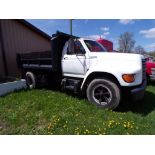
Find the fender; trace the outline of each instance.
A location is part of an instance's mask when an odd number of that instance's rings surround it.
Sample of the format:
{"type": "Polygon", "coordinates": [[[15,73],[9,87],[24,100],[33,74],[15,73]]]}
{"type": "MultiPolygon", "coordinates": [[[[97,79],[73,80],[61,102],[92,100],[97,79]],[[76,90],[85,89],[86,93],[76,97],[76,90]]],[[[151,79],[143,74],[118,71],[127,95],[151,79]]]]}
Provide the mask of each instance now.
{"type": "Polygon", "coordinates": [[[101,63],[99,63],[99,62],[92,65],[87,72],[83,80],[81,87],[82,90],[84,85],[84,84],[91,74],[98,73],[104,73],[109,74],[115,77],[121,86],[134,86],[138,85],[142,83],[142,69],[139,64],[134,62],[128,61],[124,62],[124,60],[120,61],[122,60],[116,61],[118,60],[107,60],[109,61],[104,61],[101,63]],[[122,75],[125,74],[135,74],[135,81],[132,83],[127,83],[122,79],[122,75]]]}

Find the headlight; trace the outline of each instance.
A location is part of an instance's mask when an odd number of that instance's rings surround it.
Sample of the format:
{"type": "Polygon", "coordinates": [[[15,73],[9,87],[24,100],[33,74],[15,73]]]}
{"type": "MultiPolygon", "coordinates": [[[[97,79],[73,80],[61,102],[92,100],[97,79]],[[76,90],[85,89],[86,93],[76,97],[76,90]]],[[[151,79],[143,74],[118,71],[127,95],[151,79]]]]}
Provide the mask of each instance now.
{"type": "Polygon", "coordinates": [[[135,80],[134,74],[123,74],[122,77],[125,82],[130,83],[134,82],[135,80]]]}

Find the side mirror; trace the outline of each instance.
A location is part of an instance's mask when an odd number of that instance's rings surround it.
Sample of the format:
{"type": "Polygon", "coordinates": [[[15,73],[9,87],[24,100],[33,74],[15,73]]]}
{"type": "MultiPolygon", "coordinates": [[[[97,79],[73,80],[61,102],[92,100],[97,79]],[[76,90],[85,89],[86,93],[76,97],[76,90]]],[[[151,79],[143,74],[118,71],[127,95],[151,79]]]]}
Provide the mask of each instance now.
{"type": "Polygon", "coordinates": [[[74,52],[74,40],[73,39],[69,39],[68,43],[68,47],[67,54],[73,54],[74,52]]]}

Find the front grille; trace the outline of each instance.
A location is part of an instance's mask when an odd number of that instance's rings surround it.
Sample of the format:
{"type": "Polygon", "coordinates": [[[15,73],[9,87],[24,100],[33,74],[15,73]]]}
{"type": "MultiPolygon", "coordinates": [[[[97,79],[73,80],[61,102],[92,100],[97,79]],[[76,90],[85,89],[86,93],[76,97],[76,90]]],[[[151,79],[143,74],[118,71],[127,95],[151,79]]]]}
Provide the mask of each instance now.
{"type": "Polygon", "coordinates": [[[146,79],[146,60],[144,59],[142,59],[142,78],[143,80],[146,79]]]}

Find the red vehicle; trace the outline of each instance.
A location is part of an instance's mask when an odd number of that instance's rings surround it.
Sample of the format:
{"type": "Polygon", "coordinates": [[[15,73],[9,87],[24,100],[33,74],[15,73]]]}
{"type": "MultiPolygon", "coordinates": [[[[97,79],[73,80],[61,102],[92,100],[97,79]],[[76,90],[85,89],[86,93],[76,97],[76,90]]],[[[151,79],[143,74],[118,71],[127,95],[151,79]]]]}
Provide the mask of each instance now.
{"type": "Polygon", "coordinates": [[[146,72],[148,80],[155,80],[155,62],[151,62],[147,61],[146,64],[146,72]]]}
{"type": "Polygon", "coordinates": [[[146,69],[147,79],[150,80],[155,80],[155,61],[151,58],[150,60],[150,57],[146,57],[146,69]]]}
{"type": "Polygon", "coordinates": [[[103,39],[100,39],[96,41],[98,42],[104,46],[107,50],[108,52],[112,52],[113,50],[113,43],[111,41],[103,39]]]}

